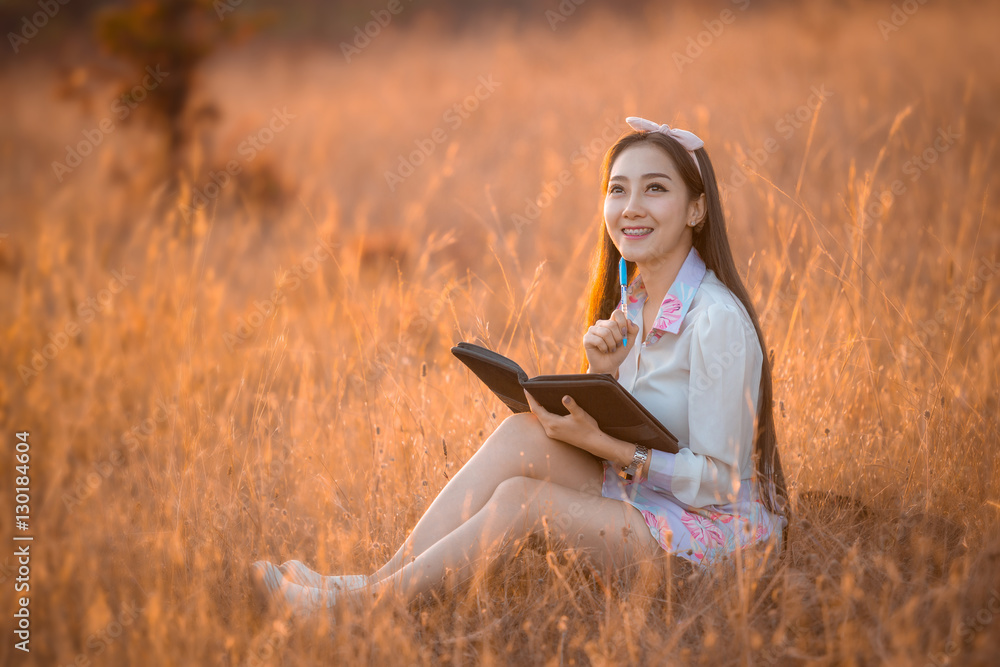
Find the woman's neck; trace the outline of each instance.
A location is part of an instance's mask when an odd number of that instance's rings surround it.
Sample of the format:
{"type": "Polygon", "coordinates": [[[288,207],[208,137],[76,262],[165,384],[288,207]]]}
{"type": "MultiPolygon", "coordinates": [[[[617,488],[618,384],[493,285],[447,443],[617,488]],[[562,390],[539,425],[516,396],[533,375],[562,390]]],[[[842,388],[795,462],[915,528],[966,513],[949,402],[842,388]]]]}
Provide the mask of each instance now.
{"type": "Polygon", "coordinates": [[[638,270],[642,277],[647,296],[647,305],[656,312],[676,278],[692,246],[691,242],[678,246],[675,250],[648,263],[637,263],[638,270]]]}

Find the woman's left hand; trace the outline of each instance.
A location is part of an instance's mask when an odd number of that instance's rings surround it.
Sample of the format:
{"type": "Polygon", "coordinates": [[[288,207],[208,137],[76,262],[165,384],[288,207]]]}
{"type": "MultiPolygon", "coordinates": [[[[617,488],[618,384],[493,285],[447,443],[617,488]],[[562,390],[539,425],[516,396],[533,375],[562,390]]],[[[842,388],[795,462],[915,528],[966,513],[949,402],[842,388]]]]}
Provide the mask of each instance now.
{"type": "Polygon", "coordinates": [[[569,411],[569,415],[561,415],[548,411],[535,400],[526,389],[525,394],[532,411],[537,417],[542,425],[545,432],[550,438],[557,439],[590,452],[589,445],[601,432],[596,420],[584,410],[568,395],[563,398],[563,404],[569,411]]]}

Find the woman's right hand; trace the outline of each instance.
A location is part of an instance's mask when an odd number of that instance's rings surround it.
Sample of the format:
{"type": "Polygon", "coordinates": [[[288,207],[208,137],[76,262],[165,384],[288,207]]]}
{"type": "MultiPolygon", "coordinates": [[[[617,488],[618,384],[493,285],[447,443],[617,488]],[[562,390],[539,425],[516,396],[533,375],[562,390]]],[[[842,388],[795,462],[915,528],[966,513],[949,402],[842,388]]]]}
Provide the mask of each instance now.
{"type": "Polygon", "coordinates": [[[583,340],[585,352],[588,360],[590,373],[609,373],[614,375],[621,364],[628,355],[639,334],[639,326],[626,318],[621,309],[616,309],[612,314],[610,319],[598,320],[584,335],[583,340]],[[628,345],[622,345],[622,341],[627,336],[628,345]]]}

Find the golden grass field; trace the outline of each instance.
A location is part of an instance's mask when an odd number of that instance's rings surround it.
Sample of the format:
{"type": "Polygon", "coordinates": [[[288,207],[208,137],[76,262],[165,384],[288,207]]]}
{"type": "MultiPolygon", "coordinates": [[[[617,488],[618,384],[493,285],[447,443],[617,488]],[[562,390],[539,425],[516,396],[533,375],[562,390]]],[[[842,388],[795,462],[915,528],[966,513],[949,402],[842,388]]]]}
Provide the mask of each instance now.
{"type": "Polygon", "coordinates": [[[551,29],[541,13],[529,30],[496,20],[469,34],[442,34],[430,19],[388,28],[348,65],[335,44],[289,45],[263,40],[221,51],[204,65],[193,103],[212,102],[219,113],[200,122],[180,196],[163,187],[161,137],[136,118],[121,123],[60,183],[50,164],[108,115],[113,83],[25,57],[0,73],[11,98],[4,108],[0,280],[2,317],[3,535],[13,535],[15,433],[30,431],[31,654],[14,650],[15,542],[0,550],[4,628],[0,663],[12,665],[614,664],[795,665],[990,665],[1000,656],[1000,473],[998,462],[999,259],[997,5],[927,3],[883,39],[878,22],[891,18],[889,2],[844,9],[747,8],[680,69],[673,60],[719,11],[665,10],[631,22],[594,3],[551,29]],[[370,572],[390,557],[438,491],[509,412],[449,351],[460,340],[479,340],[521,362],[529,373],[578,372],[589,259],[601,225],[599,159],[635,114],[699,133],[727,190],[724,203],[736,262],[754,297],[775,365],[775,414],[795,511],[788,553],[763,565],[756,554],[700,575],[667,561],[617,578],[591,572],[577,556],[542,542],[529,545],[512,566],[491,570],[435,600],[339,611],[335,624],[296,626],[256,614],[246,573],[252,560],[298,558],[326,573],[370,572]],[[392,192],[384,177],[439,127],[446,136],[392,192]],[[183,206],[233,159],[242,169],[209,205],[187,216],[183,206]],[[267,125],[275,110],[287,109],[288,124],[249,161],[239,144],[267,125]],[[456,127],[446,111],[476,91],[480,76],[497,84],[456,127]],[[572,179],[530,219],[531,205],[565,168],[572,179]]]}

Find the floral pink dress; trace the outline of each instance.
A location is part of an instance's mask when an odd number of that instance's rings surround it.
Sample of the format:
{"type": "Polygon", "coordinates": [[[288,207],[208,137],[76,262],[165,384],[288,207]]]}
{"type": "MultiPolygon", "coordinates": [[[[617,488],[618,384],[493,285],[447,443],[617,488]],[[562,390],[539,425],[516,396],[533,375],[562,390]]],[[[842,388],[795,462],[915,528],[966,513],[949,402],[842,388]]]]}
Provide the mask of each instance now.
{"type": "Polygon", "coordinates": [[[705,565],[717,558],[773,537],[779,547],[784,522],[782,517],[777,517],[768,511],[754,493],[748,480],[741,485],[737,502],[701,507],[688,506],[661,489],[653,490],[644,482],[627,482],[620,478],[609,463],[605,462],[602,496],[619,499],[631,504],[640,510],[652,535],[664,550],[700,565],[705,565]]]}

